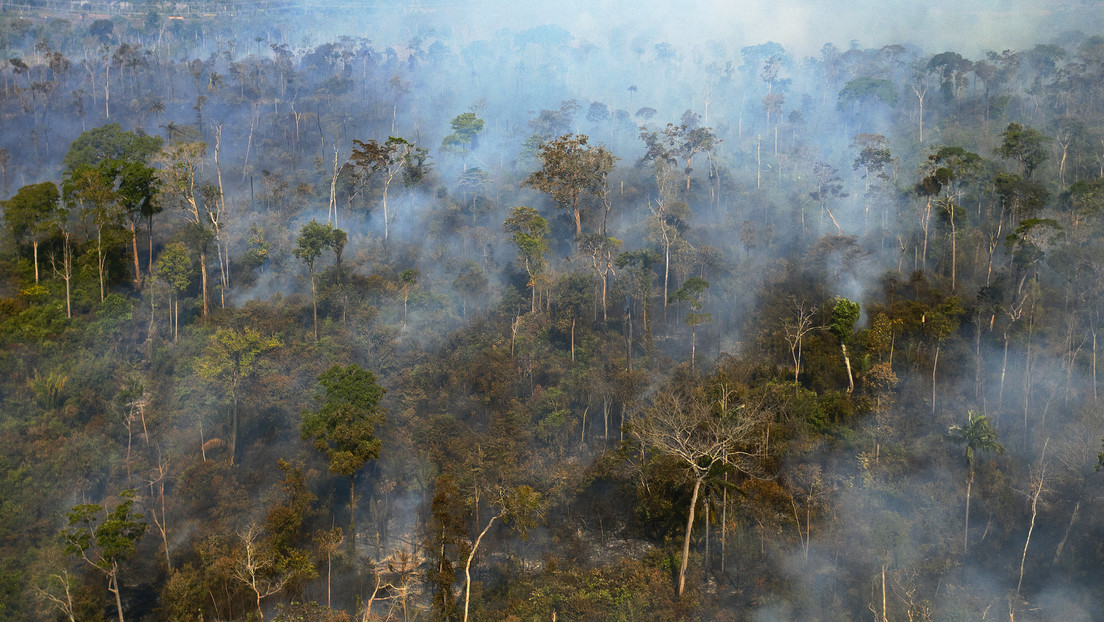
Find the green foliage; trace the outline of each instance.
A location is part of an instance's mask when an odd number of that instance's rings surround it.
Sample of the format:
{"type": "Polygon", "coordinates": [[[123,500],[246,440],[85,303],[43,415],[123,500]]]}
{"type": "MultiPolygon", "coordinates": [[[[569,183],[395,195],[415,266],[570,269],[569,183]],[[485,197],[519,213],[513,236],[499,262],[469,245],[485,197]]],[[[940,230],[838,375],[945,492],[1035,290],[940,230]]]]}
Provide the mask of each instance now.
{"type": "Polygon", "coordinates": [[[294,256],[307,264],[308,269],[313,275],[315,262],[324,250],[333,248],[334,236],[335,229],[331,223],[320,223],[313,218],[308,224],[303,225],[296,240],[297,245],[293,252],[294,256]]]}
{"type": "Polygon", "coordinates": [[[218,381],[233,395],[241,382],[256,373],[262,355],[284,345],[279,337],[262,337],[258,331],[250,326],[240,330],[229,328],[219,328],[211,335],[203,356],[196,363],[196,370],[201,377],[218,381]]]}
{"type": "Polygon", "coordinates": [[[681,302],[688,303],[691,308],[697,310],[702,308],[701,297],[705,290],[709,288],[709,282],[699,277],[689,277],[678,290],[670,295],[668,302],[681,302]]]}
{"type": "Polygon", "coordinates": [[[9,229],[18,240],[30,242],[43,240],[65,222],[69,212],[59,204],[60,193],[54,182],[42,182],[21,187],[13,197],[0,203],[4,210],[4,217],[9,229]]]}
{"type": "Polygon", "coordinates": [[[464,155],[476,146],[476,138],[483,131],[484,121],[478,118],[474,112],[465,112],[456,116],[450,123],[453,132],[445,137],[442,142],[442,149],[464,155]]]}
{"type": "Polygon", "coordinates": [[[187,248],[183,242],[173,242],[166,245],[159,256],[155,265],[154,271],[158,278],[167,285],[174,294],[178,295],[187,289],[193,274],[193,270],[187,248]]]}
{"type": "Polygon", "coordinates": [[[884,79],[867,77],[859,77],[846,83],[838,96],[838,105],[840,109],[869,100],[877,100],[890,107],[895,107],[898,101],[896,89],[892,82],[884,79]]]}
{"type": "Polygon", "coordinates": [[[576,221],[576,234],[581,234],[580,200],[586,196],[598,196],[604,190],[607,176],[612,169],[616,158],[604,147],[587,145],[589,139],[585,134],[573,135],[567,134],[541,145],[539,155],[542,167],[527,178],[523,184],[550,194],[559,207],[573,210],[576,221]]]}
{"type": "Polygon", "coordinates": [[[134,553],[138,541],[148,528],[143,515],[134,511],[135,490],[126,490],[118,494],[121,500],[100,521],[99,516],[105,509],[97,504],[83,504],[75,506],[68,513],[68,526],[62,530],[62,538],[66,545],[66,552],[71,555],[79,556],[106,573],[114,573],[119,563],[134,553]]]}
{"type": "Polygon", "coordinates": [[[532,277],[542,272],[544,267],[544,256],[548,251],[548,242],[547,237],[550,231],[547,222],[535,209],[525,206],[511,207],[510,215],[503,224],[504,231],[509,234],[518,251],[519,258],[523,260],[527,273],[532,277]]]}
{"type": "Polygon", "coordinates": [[[265,233],[264,228],[255,225],[250,228],[248,239],[248,248],[242,255],[240,261],[248,267],[253,270],[263,267],[269,261],[270,244],[265,238],[265,233]]]}
{"type": "Polygon", "coordinates": [[[1050,193],[1043,184],[1015,174],[1000,173],[996,178],[995,187],[1002,209],[1009,213],[1013,218],[1030,218],[1039,212],[1046,204],[1050,197],[1050,193]]]}
{"type": "Polygon", "coordinates": [[[375,375],[354,363],[346,366],[334,365],[317,378],[323,391],[315,397],[321,404],[314,412],[304,411],[300,431],[304,439],[313,439],[315,448],[329,459],[331,472],[351,478],[367,461],[380,457],[381,441],[375,434],[376,427],[383,424],[385,412],[380,404],[386,390],[376,384],[375,375]]]}
{"type": "Polygon", "coordinates": [[[998,432],[986,415],[969,410],[966,425],[952,425],[948,432],[952,441],[965,447],[965,456],[969,469],[973,471],[974,456],[977,451],[982,451],[1000,454],[1004,452],[1004,448],[998,441],[998,432]]]}
{"type": "Polygon", "coordinates": [[[860,308],[859,304],[843,298],[837,298],[833,308],[829,330],[842,344],[847,344],[851,339],[854,329],[855,324],[859,318],[860,314],[860,308]]]}
{"type": "Polygon", "coordinates": [[[1050,138],[1033,128],[1013,122],[1001,133],[1002,143],[994,152],[1003,158],[1017,161],[1020,172],[1025,179],[1030,179],[1037,168],[1049,158],[1049,152],[1047,148],[1050,138]]]}
{"type": "Polygon", "coordinates": [[[160,137],[124,131],[119,124],[111,124],[83,132],[70,146],[63,160],[64,169],[66,176],[72,175],[76,170],[84,166],[94,167],[107,160],[139,162],[148,160],[162,148],[163,141],[160,137]]]}

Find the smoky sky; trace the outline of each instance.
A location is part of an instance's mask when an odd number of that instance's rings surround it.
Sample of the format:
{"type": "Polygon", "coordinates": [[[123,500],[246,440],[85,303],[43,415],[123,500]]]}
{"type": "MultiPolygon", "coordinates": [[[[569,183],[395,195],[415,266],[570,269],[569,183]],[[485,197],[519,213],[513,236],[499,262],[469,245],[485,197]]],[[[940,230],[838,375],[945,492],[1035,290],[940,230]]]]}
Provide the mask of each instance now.
{"type": "Polygon", "coordinates": [[[925,1],[907,0],[765,0],[743,1],[692,0],[680,2],[658,2],[573,0],[525,4],[512,0],[489,0],[485,2],[346,2],[339,5],[327,1],[307,2],[308,7],[338,10],[348,18],[326,34],[365,35],[385,40],[388,32],[400,40],[428,24],[447,31],[460,40],[492,39],[496,34],[550,24],[566,28],[577,40],[600,44],[613,31],[628,31],[680,47],[713,40],[737,47],[769,41],[781,43],[793,57],[814,56],[826,42],[846,50],[853,43],[867,48],[891,44],[913,44],[924,49],[952,49],[975,56],[987,50],[1018,49],[1060,37],[1065,31],[1095,32],[1104,24],[1104,13],[1096,0],[1056,0],[1048,3],[1031,0],[929,0],[925,1]]]}

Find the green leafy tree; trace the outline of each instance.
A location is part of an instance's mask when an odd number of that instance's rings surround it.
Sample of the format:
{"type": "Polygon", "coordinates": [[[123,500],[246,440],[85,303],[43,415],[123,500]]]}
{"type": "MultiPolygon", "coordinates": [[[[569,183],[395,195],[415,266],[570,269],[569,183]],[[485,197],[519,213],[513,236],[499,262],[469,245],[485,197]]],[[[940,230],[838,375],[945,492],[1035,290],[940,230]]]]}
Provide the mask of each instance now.
{"type": "Polygon", "coordinates": [[[709,282],[699,277],[690,277],[683,284],[681,288],[671,295],[670,302],[687,303],[691,310],[684,319],[685,323],[691,328],[692,336],[691,369],[695,369],[696,349],[696,329],[698,325],[712,321],[711,314],[699,312],[703,306],[701,299],[705,291],[709,286],[709,282]]]}
{"type": "Polygon", "coordinates": [[[179,302],[181,294],[187,289],[193,274],[192,267],[187,248],[183,242],[172,242],[167,245],[158,257],[154,270],[157,278],[167,286],[169,293],[169,300],[171,324],[171,331],[174,343],[177,341],[179,325],[179,302]]]}
{"type": "Polygon", "coordinates": [[[582,234],[582,214],[583,200],[587,197],[604,197],[607,189],[607,177],[617,158],[602,146],[588,146],[588,136],[580,134],[576,135],[566,134],[542,145],[538,154],[543,167],[529,176],[524,184],[551,195],[559,207],[571,210],[574,220],[576,237],[582,234]]]}
{"type": "Polygon", "coordinates": [[[67,554],[78,556],[108,579],[108,590],[115,596],[119,622],[125,622],[120,592],[119,577],[120,564],[133,554],[137,544],[148,528],[143,515],[134,511],[135,492],[127,489],[119,494],[121,501],[109,512],[104,513],[104,507],[97,504],[79,504],[68,512],[68,525],[61,531],[67,554]],[[105,513],[101,521],[100,514],[105,513]]]}
{"type": "Polygon", "coordinates": [[[1049,137],[1031,127],[1014,122],[1009,124],[1005,131],[1001,133],[1002,143],[994,152],[1003,158],[1015,160],[1018,164],[1019,172],[1025,180],[1030,180],[1035,170],[1049,158],[1048,145],[1050,141],[1049,137]]]}
{"type": "Polygon", "coordinates": [[[645,335],[650,347],[652,337],[650,315],[652,282],[654,278],[653,267],[659,264],[663,259],[658,253],[650,249],[642,249],[635,251],[621,253],[615,260],[615,265],[620,269],[624,270],[629,269],[639,290],[639,295],[642,307],[642,313],[645,335]]]}
{"type": "MultiPolygon", "coordinates": [[[[663,161],[676,168],[681,157],[684,165],[682,171],[685,177],[685,189],[688,193],[690,188],[693,158],[698,154],[711,152],[721,141],[710,127],[701,127],[699,115],[688,110],[683,116],[682,122],[678,125],[670,123],[661,131],[641,130],[640,137],[647,149],[643,158],[643,162],[663,161]]],[[[780,100],[772,97],[767,111],[775,110],[780,100]]]]}
{"type": "Polygon", "coordinates": [[[228,395],[231,405],[230,464],[235,463],[239,420],[239,401],[241,385],[257,373],[262,355],[283,345],[279,337],[263,337],[255,328],[247,327],[242,330],[231,328],[220,328],[211,336],[204,354],[196,363],[196,369],[201,377],[220,383],[228,395]]]}
{"type": "Polygon", "coordinates": [[[548,251],[548,237],[550,230],[546,220],[535,209],[524,206],[511,207],[510,215],[503,223],[504,232],[511,234],[511,239],[518,250],[518,257],[522,260],[529,279],[528,283],[531,290],[531,312],[536,313],[536,279],[544,270],[546,264],[545,255],[548,251]]]}
{"type": "Polygon", "coordinates": [[[105,249],[105,237],[112,235],[121,224],[123,215],[114,186],[114,180],[98,167],[86,166],[81,165],[63,185],[63,191],[66,201],[72,206],[79,206],[82,216],[90,220],[95,232],[97,268],[100,298],[101,303],[105,296],[105,274],[107,267],[107,253],[105,249]]]}
{"type": "Polygon", "coordinates": [[[117,124],[109,124],[104,126],[83,132],[79,137],[70,144],[69,149],[63,159],[63,175],[69,176],[81,166],[95,166],[107,160],[118,160],[135,162],[148,160],[162,148],[163,141],[161,137],[125,131],[117,124]]]}
{"type": "MultiPolygon", "coordinates": [[[[160,211],[160,204],[153,200],[158,191],[157,170],[147,165],[153,156],[161,150],[164,141],[161,137],[125,131],[117,124],[111,124],[83,132],[70,146],[63,160],[63,175],[67,178],[76,178],[81,169],[94,169],[114,191],[114,200],[125,215],[130,233],[135,275],[135,284],[140,286],[141,282],[136,235],[137,221],[146,216],[152,229],[152,216],[160,211]]],[[[150,259],[152,263],[152,237],[150,259]]]]}
{"type": "Polygon", "coordinates": [[[431,514],[426,526],[426,553],[431,563],[426,573],[426,581],[432,592],[432,607],[434,620],[454,620],[458,614],[455,591],[457,572],[454,560],[458,561],[468,546],[466,515],[461,493],[455,476],[451,473],[442,473],[436,480],[430,508],[431,514]]]}
{"type": "Polygon", "coordinates": [[[125,215],[130,234],[135,274],[135,284],[140,287],[142,282],[137,243],[137,230],[140,219],[146,218],[149,225],[147,232],[151,259],[152,257],[152,217],[161,211],[161,204],[157,199],[160,184],[156,169],[138,161],[117,160],[107,163],[117,186],[117,199],[125,215]]]}
{"type": "Polygon", "coordinates": [[[297,246],[293,251],[294,255],[307,265],[311,281],[314,325],[314,339],[318,340],[317,305],[315,278],[315,263],[324,250],[334,248],[334,235],[335,229],[331,223],[320,223],[313,218],[309,223],[302,226],[297,241],[297,246]]]}
{"type": "Polygon", "coordinates": [[[847,344],[851,339],[855,325],[860,315],[860,305],[844,298],[837,298],[831,317],[829,328],[830,332],[836,337],[840,344],[848,377],[849,386],[847,391],[849,395],[854,389],[854,383],[850,361],[847,349],[847,344]]]}
{"type": "MultiPolygon", "coordinates": [[[[176,205],[186,213],[189,223],[196,231],[205,230],[209,219],[206,208],[201,206],[199,169],[207,153],[207,145],[203,142],[178,141],[164,147],[157,155],[155,159],[160,168],[158,174],[163,199],[170,205],[176,205]]],[[[198,247],[201,283],[201,305],[203,318],[208,316],[207,248],[205,241],[209,241],[210,236],[202,235],[192,235],[194,239],[200,243],[198,247]]]]}
{"type": "Polygon", "coordinates": [[[846,83],[838,96],[838,109],[843,110],[873,100],[879,101],[891,108],[896,106],[898,99],[894,84],[890,80],[866,77],[860,77],[846,83]]]}
{"type": "Polygon", "coordinates": [[[916,192],[926,199],[923,222],[924,237],[922,254],[926,263],[930,216],[933,205],[937,208],[938,215],[950,225],[951,256],[951,290],[956,288],[957,260],[957,218],[964,216],[964,209],[959,205],[962,194],[962,186],[974,180],[983,165],[983,160],[979,155],[956,146],[944,146],[928,156],[927,170],[916,187],[916,192]]]}
{"type": "Polygon", "coordinates": [[[54,234],[59,223],[67,219],[67,211],[59,204],[60,192],[54,183],[48,181],[21,187],[13,197],[0,203],[3,208],[5,221],[13,235],[19,242],[28,242],[32,245],[35,282],[39,283],[39,270],[38,251],[40,244],[54,234]]]}
{"type": "Polygon", "coordinates": [[[354,147],[350,160],[356,169],[365,177],[379,173],[383,181],[382,205],[384,222],[384,241],[388,239],[390,219],[388,203],[389,188],[395,177],[408,168],[410,156],[415,152],[415,145],[406,140],[398,137],[390,137],[383,144],[373,140],[365,142],[354,140],[354,147]]]}
{"type": "Polygon", "coordinates": [[[466,155],[477,146],[477,137],[483,130],[485,123],[473,112],[465,112],[456,116],[450,123],[453,132],[445,137],[442,142],[442,149],[458,155],[464,159],[464,169],[466,170],[466,155]]]}
{"type": "Polygon", "coordinates": [[[366,463],[379,457],[381,449],[381,441],[376,435],[376,428],[384,423],[386,413],[380,403],[386,390],[378,385],[374,374],[354,363],[346,366],[335,365],[319,376],[318,381],[322,389],[315,398],[320,404],[316,411],[304,411],[300,429],[303,439],[313,439],[315,448],[328,458],[330,472],[350,478],[349,510],[350,514],[350,548],[355,551],[356,528],[355,513],[356,508],[355,475],[366,463]]]}
{"type": "Polygon", "coordinates": [[[958,445],[964,446],[967,466],[967,483],[965,513],[964,540],[964,555],[968,549],[969,514],[972,484],[974,479],[975,453],[981,451],[998,454],[1003,453],[1004,448],[998,441],[998,433],[987,416],[971,410],[968,413],[968,420],[964,426],[956,425],[950,427],[949,432],[951,440],[958,445]]]}

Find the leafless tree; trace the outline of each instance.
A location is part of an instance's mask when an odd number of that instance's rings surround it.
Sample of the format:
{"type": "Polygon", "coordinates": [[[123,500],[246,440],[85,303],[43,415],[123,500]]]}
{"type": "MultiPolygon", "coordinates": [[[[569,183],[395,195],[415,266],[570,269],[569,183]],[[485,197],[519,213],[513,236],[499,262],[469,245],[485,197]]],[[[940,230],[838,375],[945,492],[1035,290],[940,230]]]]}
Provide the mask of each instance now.
{"type": "Polygon", "coordinates": [[[633,430],[644,445],[676,458],[686,466],[693,480],[693,487],[679,573],[678,596],[683,594],[696,506],[702,484],[715,469],[731,468],[753,477],[763,477],[761,462],[766,453],[766,436],[760,433],[766,422],[765,410],[759,402],[734,400],[728,391],[721,399],[712,399],[698,390],[688,392],[666,389],[657,394],[651,407],[633,430]]]}

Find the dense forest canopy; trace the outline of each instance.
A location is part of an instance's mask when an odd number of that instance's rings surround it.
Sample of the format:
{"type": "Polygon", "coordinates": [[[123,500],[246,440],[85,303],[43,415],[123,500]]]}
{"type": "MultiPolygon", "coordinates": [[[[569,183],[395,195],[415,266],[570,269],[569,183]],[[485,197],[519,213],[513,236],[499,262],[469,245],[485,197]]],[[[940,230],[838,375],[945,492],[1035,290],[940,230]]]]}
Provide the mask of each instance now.
{"type": "Polygon", "coordinates": [[[1104,309],[1104,21],[1095,2],[927,4],[888,13],[874,3],[788,2],[730,10],[695,1],[679,10],[573,3],[528,13],[506,3],[369,5],[356,10],[319,3],[0,2],[0,618],[15,620],[479,620],[593,619],[846,620],[1090,620],[1099,616],[1104,555],[1104,399],[1098,365],[1104,309]]]}

